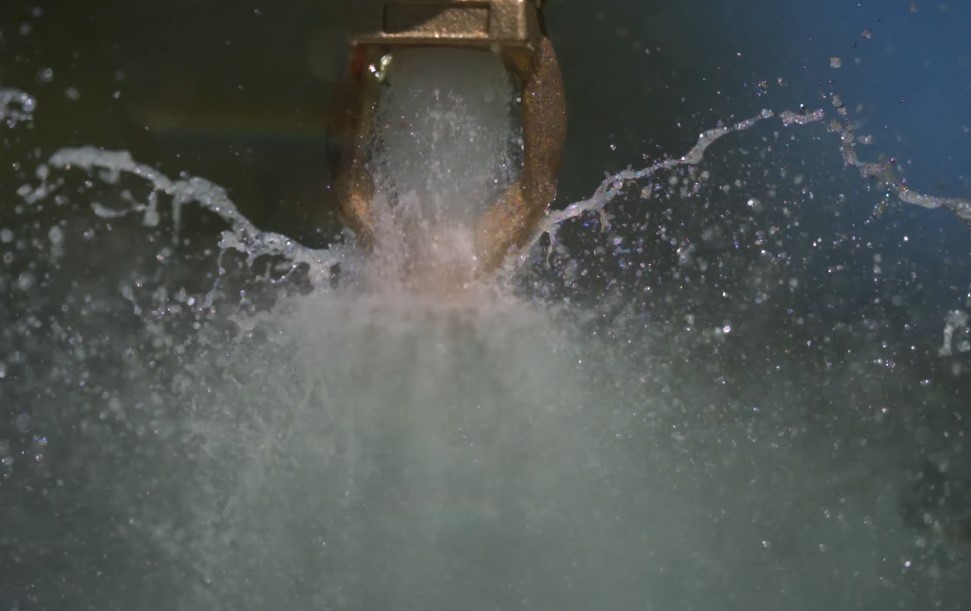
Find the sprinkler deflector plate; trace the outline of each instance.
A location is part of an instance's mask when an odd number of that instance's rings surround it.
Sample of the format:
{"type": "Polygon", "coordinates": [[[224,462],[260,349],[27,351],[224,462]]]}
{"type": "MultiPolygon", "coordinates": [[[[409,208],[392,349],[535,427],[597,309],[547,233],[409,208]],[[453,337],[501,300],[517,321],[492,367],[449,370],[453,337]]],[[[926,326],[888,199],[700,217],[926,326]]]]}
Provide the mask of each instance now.
{"type": "Polygon", "coordinates": [[[507,51],[517,48],[534,51],[542,34],[539,19],[539,0],[353,0],[351,29],[348,41],[351,46],[425,46],[492,47],[507,51]]]}

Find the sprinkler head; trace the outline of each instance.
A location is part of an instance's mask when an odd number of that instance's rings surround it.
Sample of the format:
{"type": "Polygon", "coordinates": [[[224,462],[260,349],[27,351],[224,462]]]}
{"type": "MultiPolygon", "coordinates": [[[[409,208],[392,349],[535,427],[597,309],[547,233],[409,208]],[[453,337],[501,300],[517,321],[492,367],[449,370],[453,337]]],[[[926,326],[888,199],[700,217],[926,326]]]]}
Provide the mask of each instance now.
{"type": "Polygon", "coordinates": [[[541,36],[539,21],[539,3],[534,0],[353,0],[351,31],[348,38],[350,45],[391,45],[395,44],[416,45],[438,44],[452,46],[524,45],[535,44],[541,36]]]}
{"type": "Polygon", "coordinates": [[[368,48],[373,50],[404,46],[442,46],[490,49],[501,54],[523,82],[527,80],[543,36],[539,0],[353,0],[352,5],[352,20],[348,43],[353,50],[368,48]]]}
{"type": "Polygon", "coordinates": [[[374,83],[383,80],[387,61],[394,49],[405,47],[450,47],[483,49],[500,55],[508,71],[516,77],[522,98],[523,162],[519,178],[478,222],[475,228],[478,271],[487,273],[499,267],[507,254],[524,243],[556,195],[556,176],[565,139],[566,116],[561,75],[555,54],[542,26],[541,0],[352,0],[349,40],[350,66],[344,111],[345,147],[340,156],[336,185],[342,216],[364,245],[376,246],[371,201],[375,186],[366,165],[370,122],[376,101],[374,83]]]}

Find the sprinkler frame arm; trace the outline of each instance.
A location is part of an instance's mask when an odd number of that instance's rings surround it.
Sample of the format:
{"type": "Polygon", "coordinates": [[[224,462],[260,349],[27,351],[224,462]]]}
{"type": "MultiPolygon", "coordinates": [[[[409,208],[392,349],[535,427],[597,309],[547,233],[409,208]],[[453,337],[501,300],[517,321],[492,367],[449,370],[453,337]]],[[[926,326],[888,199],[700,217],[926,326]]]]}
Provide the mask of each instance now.
{"type": "Polygon", "coordinates": [[[524,159],[521,177],[511,185],[475,228],[479,273],[488,273],[499,267],[510,251],[523,245],[556,196],[556,178],[566,134],[566,115],[562,78],[552,45],[543,31],[540,0],[352,0],[348,99],[344,102],[345,148],[340,160],[336,185],[340,208],[346,223],[366,245],[373,246],[374,234],[370,202],[374,192],[374,183],[366,167],[369,134],[367,129],[374,106],[374,88],[367,85],[370,73],[384,54],[396,47],[440,46],[488,49],[500,55],[521,85],[524,159]]]}

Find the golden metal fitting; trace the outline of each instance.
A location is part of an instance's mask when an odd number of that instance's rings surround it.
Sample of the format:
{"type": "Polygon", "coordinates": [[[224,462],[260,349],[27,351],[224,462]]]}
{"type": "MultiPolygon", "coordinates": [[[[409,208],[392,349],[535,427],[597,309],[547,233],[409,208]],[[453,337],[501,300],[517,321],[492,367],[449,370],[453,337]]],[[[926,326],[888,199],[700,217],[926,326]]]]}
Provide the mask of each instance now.
{"type": "Polygon", "coordinates": [[[538,15],[539,5],[533,0],[355,0],[352,9],[352,21],[349,41],[350,45],[439,44],[453,46],[500,44],[505,45],[536,44],[540,35],[538,15]]]}
{"type": "Polygon", "coordinates": [[[565,136],[566,116],[561,75],[551,43],[542,30],[540,10],[542,0],[352,0],[351,29],[348,38],[350,54],[349,96],[345,104],[346,147],[338,170],[337,191],[342,214],[349,225],[366,244],[373,240],[370,200],[375,188],[366,167],[367,125],[374,108],[374,88],[368,84],[367,71],[381,70],[381,58],[396,47],[444,46],[481,48],[500,54],[510,71],[517,76],[522,93],[522,113],[524,161],[520,178],[475,226],[480,272],[489,272],[499,266],[509,251],[523,244],[555,196],[557,175],[565,136]]]}
{"type": "Polygon", "coordinates": [[[541,0],[352,0],[351,32],[347,40],[351,47],[367,47],[382,49],[398,46],[442,46],[490,48],[500,53],[523,81],[527,78],[542,37],[539,12],[541,0]]]}

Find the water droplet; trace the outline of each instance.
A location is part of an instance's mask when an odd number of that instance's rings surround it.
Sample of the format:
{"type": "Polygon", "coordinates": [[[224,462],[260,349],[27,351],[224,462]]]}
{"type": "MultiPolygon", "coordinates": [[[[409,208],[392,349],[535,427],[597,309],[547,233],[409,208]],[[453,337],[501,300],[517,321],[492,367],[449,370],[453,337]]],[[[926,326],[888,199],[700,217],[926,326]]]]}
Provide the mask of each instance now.
{"type": "Polygon", "coordinates": [[[28,115],[33,112],[36,108],[37,103],[35,98],[26,94],[21,94],[19,101],[23,111],[25,113],[28,115]]]}
{"type": "Polygon", "coordinates": [[[43,69],[37,74],[36,79],[39,84],[46,84],[52,82],[54,77],[54,72],[52,68],[48,67],[43,69]]]}
{"type": "Polygon", "coordinates": [[[31,423],[31,419],[30,415],[26,412],[21,412],[14,420],[14,425],[17,430],[22,433],[27,433],[30,429],[31,423]]]}
{"type": "Polygon", "coordinates": [[[147,209],[145,213],[143,220],[143,225],[147,227],[154,227],[158,225],[160,220],[159,213],[154,209],[147,209]]]}
{"type": "Polygon", "coordinates": [[[36,280],[34,274],[28,271],[24,271],[18,277],[16,287],[20,290],[25,292],[31,289],[35,284],[36,280]]]}

